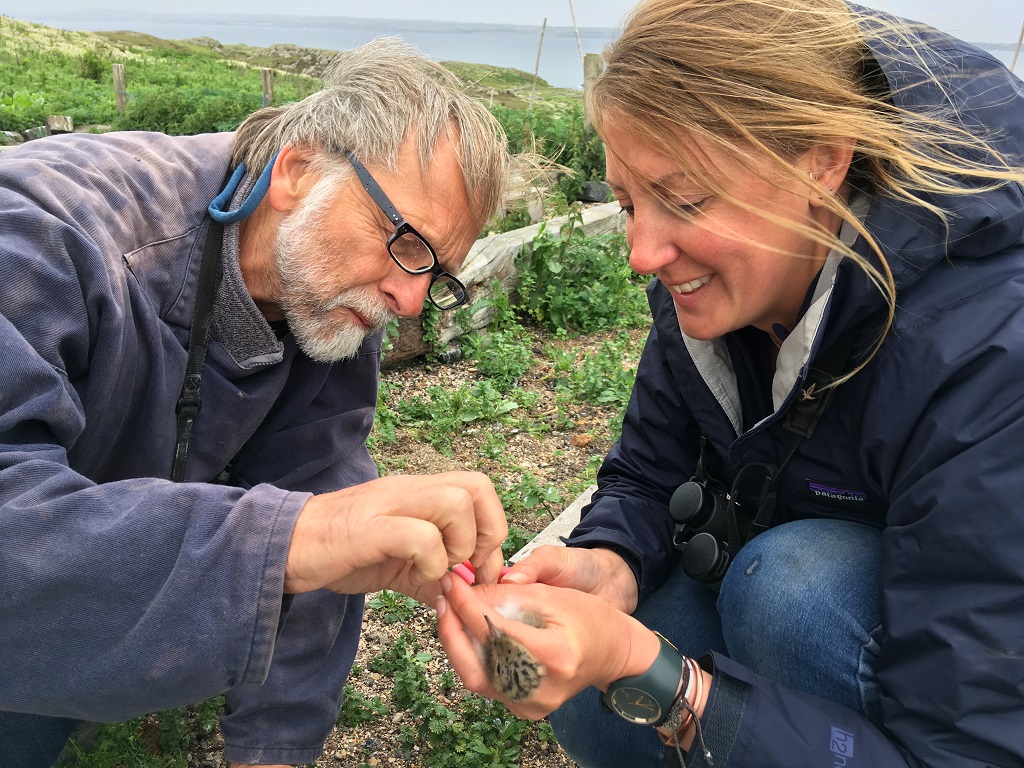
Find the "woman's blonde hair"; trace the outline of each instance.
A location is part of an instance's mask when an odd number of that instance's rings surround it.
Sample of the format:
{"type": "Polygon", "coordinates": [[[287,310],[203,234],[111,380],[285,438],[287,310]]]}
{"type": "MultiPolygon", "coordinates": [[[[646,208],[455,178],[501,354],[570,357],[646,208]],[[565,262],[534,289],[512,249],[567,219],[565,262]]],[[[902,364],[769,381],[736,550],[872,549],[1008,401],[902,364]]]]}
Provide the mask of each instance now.
{"type": "MultiPolygon", "coordinates": [[[[599,134],[609,113],[640,142],[655,146],[678,162],[686,174],[711,193],[736,200],[692,145],[713,147],[756,173],[751,154],[766,158],[784,176],[813,187],[816,181],[792,161],[814,146],[855,146],[854,158],[848,178],[855,187],[902,200],[930,211],[948,227],[947,214],[929,198],[988,190],[1008,181],[1024,181],[1024,170],[993,151],[986,136],[978,136],[949,116],[951,109],[915,113],[895,107],[885,81],[866,44],[864,26],[905,52],[917,67],[929,70],[914,29],[892,18],[873,15],[862,19],[841,0],[645,0],[629,15],[622,34],[605,53],[605,69],[586,92],[588,114],[599,134]],[[695,140],[684,147],[679,135],[695,140]]],[[[824,195],[821,202],[858,230],[873,251],[873,259],[861,258],[831,233],[773,216],[770,211],[750,210],[755,214],[791,227],[855,260],[885,297],[890,312],[871,355],[876,352],[894,320],[896,285],[879,245],[838,195],[824,195]]]]}

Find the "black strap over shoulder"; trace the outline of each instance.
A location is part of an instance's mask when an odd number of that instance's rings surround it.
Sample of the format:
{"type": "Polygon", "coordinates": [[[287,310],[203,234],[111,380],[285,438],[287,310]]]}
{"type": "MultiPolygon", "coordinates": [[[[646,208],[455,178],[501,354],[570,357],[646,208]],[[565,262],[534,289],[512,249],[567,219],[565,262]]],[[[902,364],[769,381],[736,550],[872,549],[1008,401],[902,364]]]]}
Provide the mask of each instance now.
{"type": "MultiPolygon", "coordinates": [[[[781,462],[777,466],[758,464],[743,468],[737,476],[733,486],[738,485],[745,470],[759,466],[768,472],[761,493],[757,511],[746,539],[748,541],[771,526],[776,506],[778,488],[784,468],[803,440],[811,436],[833,397],[836,388],[830,385],[841,376],[849,360],[854,343],[855,333],[849,332],[842,336],[815,361],[799,394],[784,416],[782,426],[786,436],[786,445],[781,462]]],[[[729,539],[726,546],[730,556],[734,556],[743,543],[736,520],[735,504],[730,502],[729,515],[729,539]]]]}
{"type": "Polygon", "coordinates": [[[751,528],[750,539],[770,527],[775,511],[777,492],[783,469],[802,441],[811,436],[834,395],[836,388],[830,385],[843,373],[850,356],[854,340],[854,333],[848,332],[839,338],[835,344],[823,353],[810,369],[804,386],[784,417],[783,428],[788,438],[785,452],[779,466],[772,471],[766,481],[758,511],[751,528]]]}
{"type": "Polygon", "coordinates": [[[177,443],[171,478],[174,482],[183,482],[192,430],[200,408],[202,373],[205,362],[210,324],[212,319],[217,283],[219,263],[223,240],[223,225],[210,218],[202,253],[188,346],[188,360],[181,393],[176,407],[177,421],[177,443]]]}

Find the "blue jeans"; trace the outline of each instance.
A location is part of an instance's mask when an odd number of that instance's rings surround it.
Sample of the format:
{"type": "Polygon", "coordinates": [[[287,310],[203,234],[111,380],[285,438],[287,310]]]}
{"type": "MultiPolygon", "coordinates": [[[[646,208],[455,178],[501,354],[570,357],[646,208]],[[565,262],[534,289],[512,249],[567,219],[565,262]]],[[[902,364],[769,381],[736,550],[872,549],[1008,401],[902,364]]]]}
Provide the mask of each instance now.
{"type": "Polygon", "coordinates": [[[11,712],[0,711],[0,764],[6,768],[50,768],[57,760],[70,735],[79,724],[77,720],[11,712]]]}
{"type": "MultiPolygon", "coordinates": [[[[718,651],[781,685],[837,702],[876,720],[878,712],[878,690],[872,671],[880,633],[880,580],[881,532],[873,527],[836,520],[802,520],[772,528],[743,547],[728,571],[717,596],[706,586],[687,578],[679,567],[662,587],[639,606],[634,617],[662,634],[686,655],[699,656],[708,651],[718,651]]],[[[560,745],[581,768],[661,768],[665,751],[653,728],[639,727],[600,709],[597,689],[590,687],[552,713],[549,719],[560,745]]]]}

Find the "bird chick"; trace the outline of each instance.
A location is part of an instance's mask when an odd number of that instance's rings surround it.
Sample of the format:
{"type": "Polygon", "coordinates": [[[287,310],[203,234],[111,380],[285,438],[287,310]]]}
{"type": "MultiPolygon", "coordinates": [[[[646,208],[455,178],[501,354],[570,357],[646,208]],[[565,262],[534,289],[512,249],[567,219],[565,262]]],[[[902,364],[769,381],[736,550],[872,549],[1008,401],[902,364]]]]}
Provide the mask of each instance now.
{"type": "MultiPolygon", "coordinates": [[[[528,698],[540,685],[545,675],[544,667],[522,643],[495,627],[488,616],[484,616],[490,630],[490,635],[482,646],[483,662],[491,683],[496,690],[511,701],[520,701],[528,698]]],[[[541,628],[545,625],[543,619],[536,614],[524,612],[509,618],[541,628]]]]}

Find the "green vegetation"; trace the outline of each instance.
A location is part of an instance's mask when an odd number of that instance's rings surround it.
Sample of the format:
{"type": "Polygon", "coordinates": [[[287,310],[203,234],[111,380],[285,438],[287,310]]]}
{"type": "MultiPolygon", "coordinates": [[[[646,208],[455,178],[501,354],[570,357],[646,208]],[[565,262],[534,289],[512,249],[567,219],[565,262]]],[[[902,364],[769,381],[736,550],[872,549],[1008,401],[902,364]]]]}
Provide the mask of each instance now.
{"type": "MultiPolygon", "coordinates": [[[[96,126],[98,130],[155,130],[178,135],[232,130],[249,114],[263,105],[262,68],[274,69],[274,102],[280,104],[301,99],[319,87],[319,75],[336,52],[277,46],[263,49],[242,45],[223,45],[209,38],[174,42],[132,32],[93,33],[62,30],[0,16],[0,68],[5,73],[0,88],[0,131],[21,131],[43,125],[49,115],[69,115],[77,126],[96,126]],[[112,70],[114,64],[124,65],[126,108],[118,112],[112,70]]],[[[444,62],[471,94],[487,103],[507,133],[514,150],[534,149],[570,170],[558,180],[556,211],[564,213],[585,181],[603,176],[604,160],[603,147],[592,132],[584,132],[581,92],[554,88],[539,80],[535,89],[532,76],[519,70],[458,62],[444,62]]],[[[514,210],[497,224],[502,231],[527,224],[525,210],[514,210]]]]}
{"type": "Polygon", "coordinates": [[[521,257],[519,265],[521,306],[527,316],[552,331],[560,332],[564,329],[585,333],[617,327],[639,327],[647,323],[648,306],[641,286],[647,281],[631,271],[627,263],[625,240],[621,233],[590,237],[583,233],[579,211],[573,210],[567,223],[555,237],[543,227],[530,252],[521,257]]]}
{"type": "MultiPolygon", "coordinates": [[[[500,460],[507,453],[507,434],[541,434],[551,429],[552,423],[567,423],[567,406],[580,402],[616,408],[608,431],[616,438],[631,390],[640,348],[625,331],[646,326],[649,320],[644,284],[629,268],[622,234],[585,236],[579,212],[575,209],[556,237],[544,228],[518,262],[519,299],[513,300],[496,281],[491,287],[491,296],[464,310],[464,319],[487,303],[493,311],[490,326],[481,333],[468,334],[462,338],[463,358],[473,362],[478,379],[456,387],[429,386],[425,395],[402,396],[382,385],[371,446],[405,440],[424,441],[446,456],[453,456],[457,441],[462,441],[468,428],[481,435],[476,451],[481,460],[500,460]],[[619,335],[601,345],[599,354],[580,359],[575,352],[550,345],[538,350],[543,336],[569,341],[575,334],[620,330],[619,335]],[[555,393],[559,412],[551,419],[537,413],[538,392],[521,386],[522,377],[539,362],[552,369],[544,385],[555,393]]],[[[530,511],[538,515],[553,514],[594,479],[592,471],[561,489],[539,482],[527,469],[508,467],[520,480],[507,487],[494,478],[507,512],[530,511]]],[[[382,467],[384,473],[400,467],[382,467]]]]}
{"type": "MultiPolygon", "coordinates": [[[[517,768],[520,745],[525,735],[534,728],[533,724],[513,717],[503,705],[475,696],[470,696],[462,700],[457,710],[443,704],[430,690],[426,665],[432,658],[431,653],[419,650],[419,642],[412,632],[405,630],[391,647],[370,661],[370,669],[391,679],[393,683],[392,700],[395,710],[412,715],[412,724],[401,725],[400,733],[401,743],[410,756],[417,746],[425,768],[517,768]]],[[[457,685],[453,674],[447,673],[440,682],[443,693],[450,693],[457,685]]],[[[544,740],[551,740],[550,730],[538,730],[535,736],[544,740]]]]}
{"type": "Polygon", "coordinates": [[[116,765],[125,768],[188,768],[187,755],[198,748],[218,730],[218,718],[224,707],[224,696],[217,696],[197,705],[158,713],[138,718],[119,724],[103,726],[96,735],[91,749],[85,751],[73,740],[69,742],[71,757],[59,765],[77,768],[111,768],[116,765]]]}
{"type": "Polygon", "coordinates": [[[603,144],[592,130],[585,129],[582,99],[556,100],[539,104],[532,110],[492,107],[492,111],[503,126],[513,152],[535,151],[570,170],[561,176],[555,187],[561,199],[561,207],[556,201],[556,212],[567,213],[567,205],[578,198],[585,181],[605,178],[605,156],[603,144]]]}
{"type": "Polygon", "coordinates": [[[376,612],[377,616],[385,623],[407,622],[413,617],[415,607],[419,604],[416,600],[400,593],[387,590],[382,590],[366,600],[366,606],[376,612]]]}
{"type": "MultiPolygon", "coordinates": [[[[159,130],[174,134],[230,130],[262,103],[262,84],[260,68],[230,59],[202,45],[163,41],[139,35],[132,36],[130,44],[120,45],[101,35],[53,29],[0,16],[0,67],[4,73],[0,94],[0,130],[19,131],[44,124],[48,114],[71,115],[76,125],[101,125],[119,129],[159,130]],[[112,64],[123,64],[126,74],[127,109],[122,113],[116,112],[112,64]]],[[[276,73],[274,98],[279,102],[293,101],[315,91],[317,80],[304,75],[276,73]]]]}

